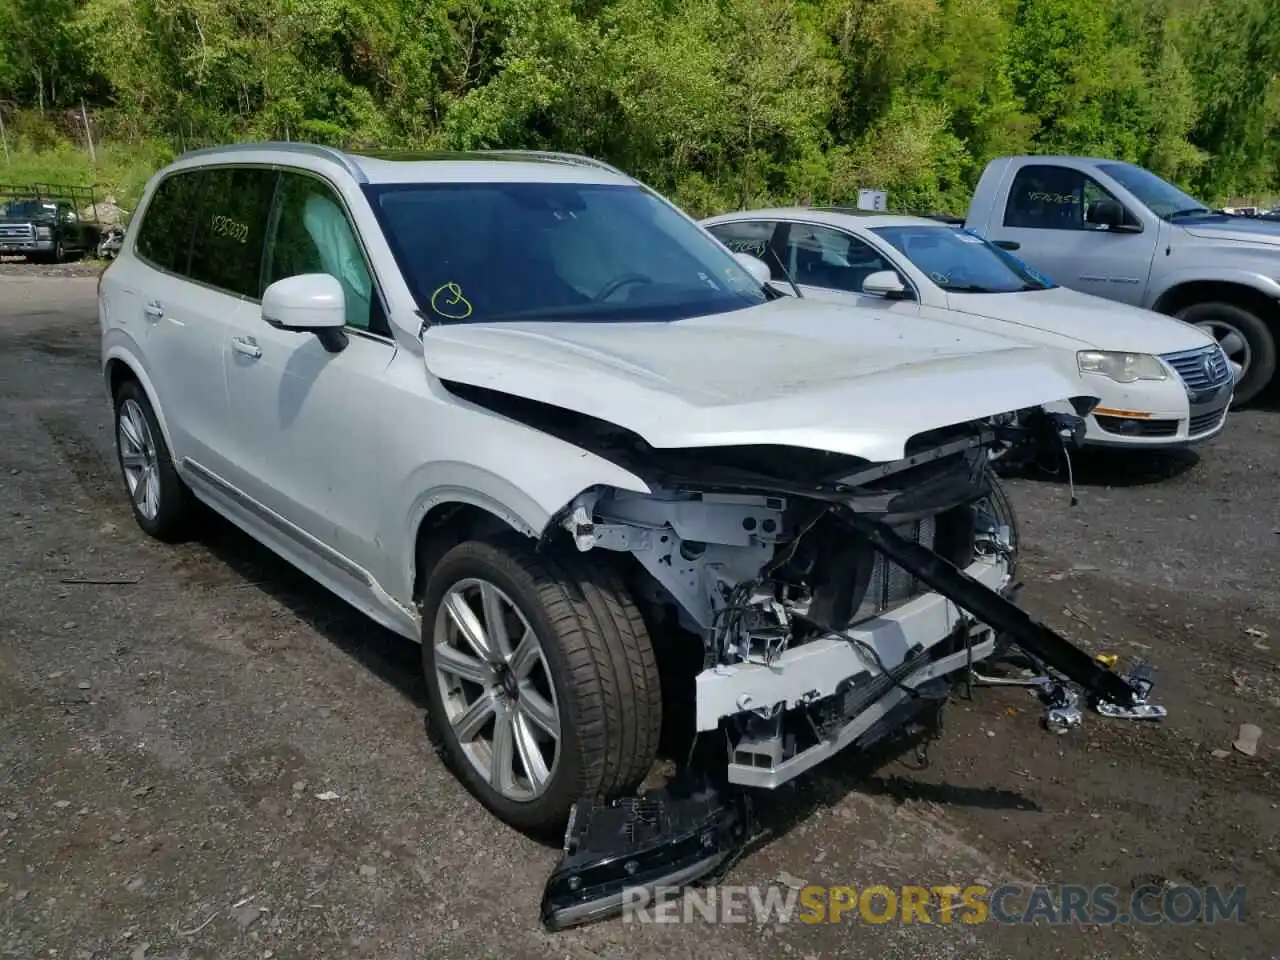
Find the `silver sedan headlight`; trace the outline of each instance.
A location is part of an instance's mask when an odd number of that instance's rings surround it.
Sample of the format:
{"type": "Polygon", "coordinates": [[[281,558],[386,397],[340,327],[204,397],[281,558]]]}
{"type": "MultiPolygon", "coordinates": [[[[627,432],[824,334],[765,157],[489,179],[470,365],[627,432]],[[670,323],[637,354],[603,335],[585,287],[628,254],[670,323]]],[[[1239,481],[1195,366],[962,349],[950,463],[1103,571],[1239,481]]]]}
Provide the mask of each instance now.
{"type": "Polygon", "coordinates": [[[1077,352],[1078,367],[1081,373],[1101,375],[1120,383],[1129,383],[1140,380],[1161,381],[1168,379],[1169,373],[1164,364],[1155,355],[1121,352],[1089,350],[1077,352]]]}

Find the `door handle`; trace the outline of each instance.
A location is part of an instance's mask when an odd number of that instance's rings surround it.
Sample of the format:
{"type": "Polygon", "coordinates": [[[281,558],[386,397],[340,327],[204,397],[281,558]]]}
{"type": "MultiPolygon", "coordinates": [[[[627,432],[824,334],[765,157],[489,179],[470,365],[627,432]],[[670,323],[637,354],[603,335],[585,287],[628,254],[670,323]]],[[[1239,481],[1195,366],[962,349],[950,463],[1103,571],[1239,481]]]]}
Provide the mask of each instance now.
{"type": "Polygon", "coordinates": [[[161,304],[157,301],[153,300],[146,305],[144,309],[144,313],[149,319],[156,320],[163,318],[164,312],[161,304]]]}
{"type": "Polygon", "coordinates": [[[261,357],[262,353],[261,349],[252,337],[234,337],[231,342],[233,349],[238,353],[251,358],[256,359],[261,357]]]}

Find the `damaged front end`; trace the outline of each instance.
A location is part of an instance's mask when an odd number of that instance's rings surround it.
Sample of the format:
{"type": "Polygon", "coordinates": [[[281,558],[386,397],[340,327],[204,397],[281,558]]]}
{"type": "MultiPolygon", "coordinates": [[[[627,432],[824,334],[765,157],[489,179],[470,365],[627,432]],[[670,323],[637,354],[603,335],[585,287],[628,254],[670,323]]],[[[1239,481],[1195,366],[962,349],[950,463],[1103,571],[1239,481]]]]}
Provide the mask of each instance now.
{"type": "Polygon", "coordinates": [[[718,869],[745,839],[748,788],[776,789],[845,748],[864,749],[918,721],[933,722],[956,681],[1009,642],[1079,689],[1094,705],[1120,713],[1144,706],[1149,685],[1131,684],[1018,607],[1012,598],[1015,545],[990,463],[993,453],[1070,442],[1084,426],[1078,417],[1025,410],[1017,416],[964,424],[915,436],[898,462],[875,463],[799,450],[745,448],[650,452],[650,495],[596,489],[579,496],[558,519],[577,549],[629,553],[640,572],[634,590],[658,619],[701,642],[701,662],[694,678],[694,743],[711,741],[717,765],[685,770],[667,790],[608,803],[584,798],[568,827],[564,860],[548,883],[542,908],[545,925],[555,930],[615,913],[628,889],[686,885],[718,869]]]}

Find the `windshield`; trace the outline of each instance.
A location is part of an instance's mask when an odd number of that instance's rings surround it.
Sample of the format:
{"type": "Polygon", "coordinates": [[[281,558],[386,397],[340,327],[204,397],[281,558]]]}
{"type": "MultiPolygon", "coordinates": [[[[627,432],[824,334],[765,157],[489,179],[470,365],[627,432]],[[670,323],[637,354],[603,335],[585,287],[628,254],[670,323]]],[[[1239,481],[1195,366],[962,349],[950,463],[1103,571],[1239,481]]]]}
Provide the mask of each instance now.
{"type": "Polygon", "coordinates": [[[4,210],[4,216],[11,218],[36,219],[55,219],[58,210],[55,203],[31,200],[18,200],[9,202],[4,210]]]}
{"type": "Polygon", "coordinates": [[[1099,170],[1112,178],[1159,217],[1166,219],[1182,216],[1214,214],[1214,212],[1192,197],[1148,170],[1128,164],[1118,163],[1099,164],[1099,170]]]}
{"type": "Polygon", "coordinates": [[[1047,289],[1054,285],[1031,271],[1015,257],[971,233],[959,231],[944,225],[910,225],[873,228],[872,230],[899,251],[944,291],[960,293],[1003,293],[1047,289]]]}
{"type": "Polygon", "coordinates": [[[366,186],[398,263],[426,320],[439,322],[676,320],[746,308],[771,299],[759,283],[707,234],[663,201],[639,186],[560,183],[498,182],[366,186]]]}

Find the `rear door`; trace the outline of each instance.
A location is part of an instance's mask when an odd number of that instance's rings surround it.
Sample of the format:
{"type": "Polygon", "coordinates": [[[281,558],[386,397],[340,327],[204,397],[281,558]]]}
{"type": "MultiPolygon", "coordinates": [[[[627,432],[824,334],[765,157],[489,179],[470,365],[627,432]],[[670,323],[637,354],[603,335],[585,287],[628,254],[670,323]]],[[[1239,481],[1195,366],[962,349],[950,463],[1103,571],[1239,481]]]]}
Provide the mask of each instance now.
{"type": "Polygon", "coordinates": [[[111,273],[121,284],[120,310],[128,315],[118,318],[141,344],[145,368],[168,427],[175,460],[191,460],[212,467],[219,461],[213,451],[221,447],[227,421],[226,383],[222,375],[220,339],[212,328],[217,325],[217,311],[209,308],[210,293],[191,279],[191,249],[207,175],[201,170],[174,172],[159,183],[146,208],[136,234],[134,263],[124,261],[111,273]]]}

